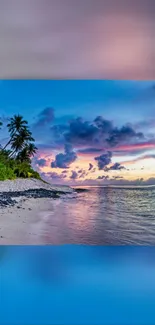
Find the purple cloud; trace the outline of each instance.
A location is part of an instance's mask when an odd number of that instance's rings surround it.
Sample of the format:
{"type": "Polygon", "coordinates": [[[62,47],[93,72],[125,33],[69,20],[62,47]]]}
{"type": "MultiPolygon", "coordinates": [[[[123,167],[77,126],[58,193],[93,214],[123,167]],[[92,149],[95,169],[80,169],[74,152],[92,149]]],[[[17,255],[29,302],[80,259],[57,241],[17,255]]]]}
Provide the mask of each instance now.
{"type": "Polygon", "coordinates": [[[72,120],[69,125],[69,131],[65,134],[65,138],[67,142],[69,142],[73,144],[86,144],[95,142],[95,134],[96,136],[98,132],[98,128],[92,123],[85,121],[81,118],[77,118],[77,119],[72,120]]]}
{"type": "Polygon", "coordinates": [[[99,177],[96,179],[100,180],[104,180],[102,179],[106,180],[109,179],[109,176],[101,175],[103,176],[97,176],[99,177]]]}
{"type": "Polygon", "coordinates": [[[74,180],[78,178],[78,173],[76,171],[72,171],[72,176],[71,174],[70,179],[74,179],[74,180]]]}
{"type": "Polygon", "coordinates": [[[35,162],[35,163],[41,167],[47,166],[47,162],[46,159],[42,159],[44,158],[40,159],[36,159],[35,162]]]}
{"type": "Polygon", "coordinates": [[[39,128],[44,127],[51,124],[53,122],[54,118],[54,109],[49,107],[48,107],[44,109],[43,109],[40,114],[39,114],[37,118],[37,122],[34,125],[35,128],[39,128]]]}
{"type": "Polygon", "coordinates": [[[127,125],[126,126],[122,126],[120,129],[116,128],[112,129],[110,133],[108,138],[107,139],[108,144],[112,147],[114,147],[119,144],[123,144],[124,143],[129,142],[133,139],[143,139],[144,137],[142,132],[140,132],[136,133],[132,127],[127,125]]]}
{"type": "Polygon", "coordinates": [[[93,169],[93,164],[89,163],[89,170],[88,168],[89,171],[93,169]]]}
{"type": "Polygon", "coordinates": [[[111,163],[112,153],[109,151],[105,153],[100,156],[93,158],[98,162],[98,166],[99,170],[103,170],[105,167],[106,166],[110,163],[111,163]]]}
{"type": "Polygon", "coordinates": [[[85,172],[87,171],[83,170],[79,176],[79,178],[83,178],[89,174],[85,172]]]}
{"type": "Polygon", "coordinates": [[[87,154],[99,153],[103,151],[103,149],[95,148],[86,148],[84,149],[80,149],[76,152],[80,153],[87,154]]]}
{"type": "Polygon", "coordinates": [[[127,169],[119,163],[115,162],[117,163],[115,163],[110,167],[109,168],[107,167],[104,168],[104,171],[107,172],[112,170],[115,171],[119,171],[125,169],[127,169]]]}
{"type": "Polygon", "coordinates": [[[66,169],[64,168],[69,168],[70,164],[72,164],[77,158],[77,157],[76,153],[72,150],[72,146],[70,144],[66,144],[65,147],[65,152],[64,154],[62,153],[56,155],[55,159],[56,160],[52,162],[51,165],[52,168],[61,168],[66,169]]]}
{"type": "Polygon", "coordinates": [[[77,151],[80,153],[87,154],[91,154],[104,151],[104,149],[108,149],[109,147],[114,148],[119,145],[124,144],[129,144],[135,142],[133,141],[138,141],[144,138],[143,132],[137,132],[129,125],[124,125],[119,128],[115,127],[111,121],[107,120],[100,116],[98,116],[92,122],[83,120],[82,118],[78,118],[74,119],[69,123],[68,127],[62,127],[57,129],[58,135],[57,133],[57,138],[61,138],[61,140],[71,144],[76,147],[82,147],[77,151]],[[86,148],[81,148],[84,146],[89,146],[86,148]]]}

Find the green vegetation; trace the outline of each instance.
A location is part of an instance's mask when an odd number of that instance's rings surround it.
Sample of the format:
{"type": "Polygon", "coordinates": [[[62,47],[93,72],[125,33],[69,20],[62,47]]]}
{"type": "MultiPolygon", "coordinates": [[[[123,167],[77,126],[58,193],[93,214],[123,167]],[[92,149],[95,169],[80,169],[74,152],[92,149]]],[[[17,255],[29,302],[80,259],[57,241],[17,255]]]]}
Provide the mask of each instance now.
{"type": "MultiPolygon", "coordinates": [[[[35,141],[32,136],[32,134],[28,126],[28,122],[24,120],[22,116],[16,115],[11,118],[7,126],[9,134],[9,138],[7,142],[3,147],[0,144],[0,180],[15,179],[16,177],[27,178],[31,177],[41,179],[39,173],[33,170],[31,164],[31,160],[37,151],[37,149],[34,143],[35,141]]],[[[0,120],[0,132],[2,132],[2,123],[0,120]]]]}

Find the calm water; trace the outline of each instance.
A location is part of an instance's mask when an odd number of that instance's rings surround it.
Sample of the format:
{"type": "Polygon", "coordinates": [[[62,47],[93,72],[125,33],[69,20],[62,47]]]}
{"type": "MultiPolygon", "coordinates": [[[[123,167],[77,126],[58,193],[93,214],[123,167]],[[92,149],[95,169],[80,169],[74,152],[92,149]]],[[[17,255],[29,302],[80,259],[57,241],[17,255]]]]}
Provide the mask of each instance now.
{"type": "Polygon", "coordinates": [[[95,187],[90,187],[88,191],[77,194],[72,198],[64,197],[63,199],[55,201],[54,209],[47,217],[42,228],[41,232],[42,242],[49,244],[59,244],[68,243],[100,245],[155,245],[155,187],[145,188],[129,188],[95,187]]]}

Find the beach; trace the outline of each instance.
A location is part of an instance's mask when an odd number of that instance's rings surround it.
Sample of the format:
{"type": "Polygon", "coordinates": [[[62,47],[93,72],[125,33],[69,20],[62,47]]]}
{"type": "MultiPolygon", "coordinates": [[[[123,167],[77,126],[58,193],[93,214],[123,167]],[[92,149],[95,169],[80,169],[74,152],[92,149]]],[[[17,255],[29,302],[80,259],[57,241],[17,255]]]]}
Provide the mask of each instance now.
{"type": "Polygon", "coordinates": [[[18,179],[14,181],[0,182],[0,245],[62,245],[66,244],[95,245],[155,245],[155,228],[154,215],[155,205],[154,201],[155,187],[143,187],[139,188],[133,187],[94,187],[75,189],[65,186],[50,185],[39,180],[27,179],[18,179]]]}
{"type": "Polygon", "coordinates": [[[42,236],[39,236],[40,230],[45,220],[49,213],[53,211],[53,207],[61,198],[61,196],[72,193],[73,191],[70,187],[64,186],[56,186],[45,183],[39,180],[33,179],[18,179],[14,181],[6,181],[0,182],[0,245],[41,245],[45,243],[42,240],[42,236]]]}

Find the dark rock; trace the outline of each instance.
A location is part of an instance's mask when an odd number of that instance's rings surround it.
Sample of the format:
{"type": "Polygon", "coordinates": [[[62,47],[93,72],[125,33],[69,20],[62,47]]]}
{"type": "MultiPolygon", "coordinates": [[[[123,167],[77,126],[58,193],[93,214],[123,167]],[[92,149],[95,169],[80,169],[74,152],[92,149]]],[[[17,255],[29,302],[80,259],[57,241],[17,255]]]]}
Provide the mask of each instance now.
{"type": "MultiPolygon", "coordinates": [[[[0,192],[0,207],[14,206],[14,205],[18,203],[12,198],[20,197],[33,198],[50,198],[55,199],[60,197],[60,195],[64,195],[67,194],[66,192],[53,190],[48,190],[40,188],[41,189],[35,189],[22,191],[10,192],[0,192]]],[[[22,207],[18,206],[16,207],[19,209],[22,207]]],[[[24,200],[25,202],[25,199],[24,200]]]]}
{"type": "Polygon", "coordinates": [[[89,189],[81,188],[75,188],[75,190],[74,188],[75,192],[79,193],[82,192],[87,192],[88,190],[89,189]]]}

